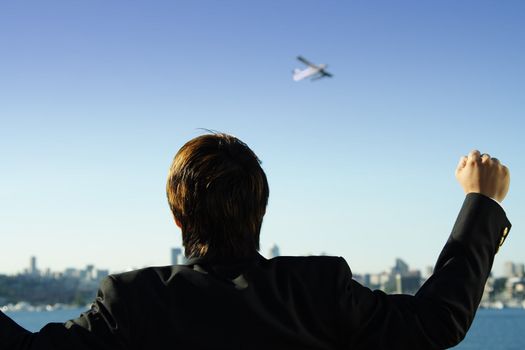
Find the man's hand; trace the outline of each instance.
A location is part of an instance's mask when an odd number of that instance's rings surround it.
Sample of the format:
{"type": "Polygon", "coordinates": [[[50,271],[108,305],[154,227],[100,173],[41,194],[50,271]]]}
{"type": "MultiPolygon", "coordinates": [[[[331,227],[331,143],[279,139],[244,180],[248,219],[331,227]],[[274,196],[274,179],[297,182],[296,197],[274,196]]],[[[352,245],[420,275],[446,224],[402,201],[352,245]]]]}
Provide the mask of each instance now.
{"type": "Polygon", "coordinates": [[[482,154],[477,150],[473,150],[466,156],[461,157],[455,173],[456,178],[466,193],[479,193],[494,199],[501,203],[505,197],[509,189],[510,181],[510,175],[509,170],[506,166],[502,165],[498,159],[492,158],[486,153],[482,154]]]}

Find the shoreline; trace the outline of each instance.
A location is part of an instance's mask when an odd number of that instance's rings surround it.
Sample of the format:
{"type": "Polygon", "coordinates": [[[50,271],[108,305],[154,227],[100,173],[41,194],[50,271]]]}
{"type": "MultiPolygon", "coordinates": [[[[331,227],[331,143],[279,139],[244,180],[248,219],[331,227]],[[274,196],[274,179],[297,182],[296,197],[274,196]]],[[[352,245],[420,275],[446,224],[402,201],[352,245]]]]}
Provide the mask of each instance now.
{"type": "MultiPolygon", "coordinates": [[[[17,303],[11,303],[0,306],[0,311],[5,313],[24,312],[49,312],[61,310],[83,309],[83,308],[87,310],[91,308],[91,303],[86,305],[70,304],[57,303],[53,304],[45,304],[33,305],[27,302],[22,301],[17,303]]],[[[481,303],[477,309],[492,310],[515,309],[525,310],[525,301],[521,302],[506,302],[496,301],[498,302],[486,303],[481,303]]]]}
{"type": "Polygon", "coordinates": [[[61,310],[68,310],[86,308],[86,310],[90,308],[91,304],[84,305],[72,304],[54,303],[56,304],[45,304],[33,305],[27,302],[10,303],[5,305],[0,306],[0,311],[5,313],[22,312],[49,312],[61,310]]]}

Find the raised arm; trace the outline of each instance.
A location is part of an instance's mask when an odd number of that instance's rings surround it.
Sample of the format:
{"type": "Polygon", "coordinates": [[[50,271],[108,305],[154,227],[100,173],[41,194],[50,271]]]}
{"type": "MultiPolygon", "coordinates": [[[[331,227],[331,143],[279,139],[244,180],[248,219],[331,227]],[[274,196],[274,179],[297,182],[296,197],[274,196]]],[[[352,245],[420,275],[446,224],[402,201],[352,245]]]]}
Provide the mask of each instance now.
{"type": "Polygon", "coordinates": [[[462,157],[456,171],[456,177],[467,195],[451,233],[435,265],[434,273],[414,296],[404,295],[388,295],[380,291],[372,291],[349,278],[345,282],[341,303],[343,331],[346,336],[345,345],[351,349],[445,349],[457,344],[463,339],[473,320],[481,299],[486,281],[489,275],[495,255],[509,231],[511,226],[501,206],[496,201],[502,202],[509,189],[509,171],[497,160],[487,155],[482,155],[477,151],[472,151],[468,156],[462,157]]]}

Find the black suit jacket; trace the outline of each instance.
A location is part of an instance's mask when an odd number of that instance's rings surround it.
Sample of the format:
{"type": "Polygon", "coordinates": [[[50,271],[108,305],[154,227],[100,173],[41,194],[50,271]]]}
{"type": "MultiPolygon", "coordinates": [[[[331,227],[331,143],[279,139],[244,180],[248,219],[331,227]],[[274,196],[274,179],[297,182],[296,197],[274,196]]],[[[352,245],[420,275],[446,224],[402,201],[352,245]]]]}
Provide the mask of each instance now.
{"type": "Polygon", "coordinates": [[[439,257],[433,274],[415,295],[388,295],[380,291],[372,291],[353,280],[351,271],[344,259],[339,257],[279,257],[268,260],[259,255],[242,261],[211,261],[196,259],[179,266],[153,267],[109,276],[102,283],[93,307],[79,317],[64,324],[50,323],[37,333],[28,332],[0,312],[0,349],[279,349],[443,349],[458,343],[469,329],[480,301],[495,255],[511,226],[500,205],[480,194],[468,194],[450,236],[439,257]]]}

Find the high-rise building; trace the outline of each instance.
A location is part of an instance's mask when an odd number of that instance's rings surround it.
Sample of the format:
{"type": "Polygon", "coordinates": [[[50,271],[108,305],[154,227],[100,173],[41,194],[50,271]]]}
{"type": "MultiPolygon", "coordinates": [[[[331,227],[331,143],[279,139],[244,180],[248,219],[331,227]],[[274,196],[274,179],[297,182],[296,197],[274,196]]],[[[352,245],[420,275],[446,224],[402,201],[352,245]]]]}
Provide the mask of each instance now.
{"type": "Polygon", "coordinates": [[[177,247],[178,248],[172,248],[171,251],[171,264],[174,265],[183,264],[185,261],[184,254],[183,256],[182,249],[177,247]]]}
{"type": "Polygon", "coordinates": [[[395,264],[393,268],[392,266],[391,275],[401,274],[399,275],[403,276],[406,275],[409,271],[409,267],[407,263],[405,263],[402,259],[398,258],[397,258],[395,262],[395,264]]]}
{"type": "Polygon", "coordinates": [[[95,273],[94,265],[90,264],[86,266],[85,273],[85,278],[87,279],[94,280],[96,276],[95,273]]]}
{"type": "Polygon", "coordinates": [[[397,273],[395,276],[395,293],[398,294],[402,294],[403,292],[403,288],[402,277],[400,273],[397,273]]]}
{"type": "Polygon", "coordinates": [[[38,275],[37,263],[37,259],[36,256],[31,256],[30,259],[30,266],[28,272],[31,275],[38,275]]]}

